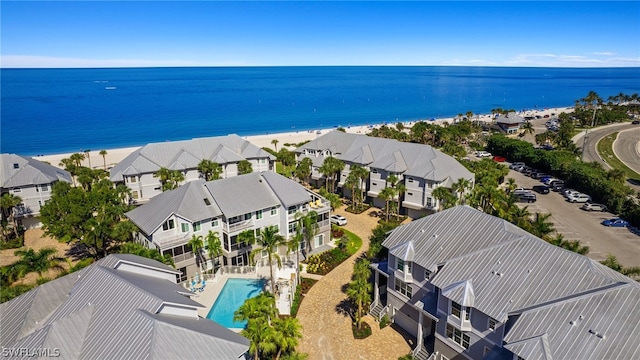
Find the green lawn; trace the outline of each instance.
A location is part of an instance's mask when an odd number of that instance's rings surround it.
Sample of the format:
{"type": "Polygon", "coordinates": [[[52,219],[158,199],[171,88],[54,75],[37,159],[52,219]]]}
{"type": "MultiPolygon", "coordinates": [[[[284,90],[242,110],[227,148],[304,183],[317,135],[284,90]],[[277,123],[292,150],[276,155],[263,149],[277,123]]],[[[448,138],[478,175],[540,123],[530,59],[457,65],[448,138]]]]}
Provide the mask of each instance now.
{"type": "Polygon", "coordinates": [[[626,174],[627,178],[640,182],[640,175],[631,169],[626,166],[623,162],[618,159],[613,150],[613,143],[618,136],[618,132],[615,132],[601,139],[597,144],[597,151],[599,154],[612,168],[622,170],[626,174]]]}

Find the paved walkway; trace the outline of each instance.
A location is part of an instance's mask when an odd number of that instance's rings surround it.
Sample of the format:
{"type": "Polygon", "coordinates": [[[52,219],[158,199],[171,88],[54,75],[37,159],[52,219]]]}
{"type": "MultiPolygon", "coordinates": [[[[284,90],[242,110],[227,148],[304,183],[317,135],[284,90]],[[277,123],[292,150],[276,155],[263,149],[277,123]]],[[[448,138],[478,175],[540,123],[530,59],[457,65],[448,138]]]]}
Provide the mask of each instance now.
{"type": "Polygon", "coordinates": [[[368,316],[363,319],[372,327],[372,335],[365,339],[355,340],[352,334],[350,317],[341,311],[344,302],[348,301],[343,289],[350,282],[355,261],[359,257],[368,249],[368,239],[373,228],[377,225],[379,209],[371,209],[365,213],[358,215],[346,213],[344,207],[334,212],[347,218],[348,224],[345,228],[362,238],[363,246],[359,251],[328,274],[312,287],[301,304],[297,316],[303,328],[303,338],[297,350],[309,354],[309,360],[321,359],[326,360],[376,359],[387,360],[394,360],[410,352],[411,348],[408,342],[401,334],[389,326],[381,330],[372,317],[368,316]]]}

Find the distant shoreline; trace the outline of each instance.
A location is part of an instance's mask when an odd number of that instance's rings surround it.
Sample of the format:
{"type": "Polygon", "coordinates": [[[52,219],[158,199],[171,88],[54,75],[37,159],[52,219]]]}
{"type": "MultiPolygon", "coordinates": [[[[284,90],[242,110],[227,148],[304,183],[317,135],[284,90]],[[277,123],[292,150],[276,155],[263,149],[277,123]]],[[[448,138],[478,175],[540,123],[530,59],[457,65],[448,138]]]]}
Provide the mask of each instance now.
{"type": "MultiPolygon", "coordinates": [[[[271,141],[277,140],[277,148],[281,149],[287,144],[295,144],[306,141],[312,140],[331,131],[336,130],[337,127],[322,129],[272,133],[256,135],[240,136],[244,139],[261,148],[270,148],[276,150],[271,141]]],[[[130,154],[144,146],[144,145],[139,146],[105,149],[108,152],[104,159],[99,153],[103,149],[98,149],[90,151],[90,157],[91,167],[95,169],[102,169],[106,159],[107,169],[120,162],[130,154]]],[[[574,107],[557,107],[559,108],[537,109],[528,109],[525,113],[519,112],[520,115],[527,116],[541,115],[541,116],[570,111],[574,107]]],[[[63,158],[67,158],[74,153],[60,153],[56,154],[37,156],[31,156],[35,159],[47,162],[55,166],[59,167],[60,162],[63,158]]],[[[361,134],[365,134],[372,130],[372,128],[379,127],[386,124],[382,123],[377,124],[343,127],[347,133],[361,134]]],[[[405,126],[410,127],[415,123],[421,121],[441,125],[445,122],[453,122],[453,118],[443,118],[432,120],[424,120],[406,121],[402,122],[405,126]]],[[[483,115],[477,115],[480,121],[491,121],[491,114],[485,114],[483,115]]],[[[89,160],[84,159],[83,166],[89,166],[89,160]]],[[[396,123],[387,123],[388,126],[394,126],[396,123]]]]}

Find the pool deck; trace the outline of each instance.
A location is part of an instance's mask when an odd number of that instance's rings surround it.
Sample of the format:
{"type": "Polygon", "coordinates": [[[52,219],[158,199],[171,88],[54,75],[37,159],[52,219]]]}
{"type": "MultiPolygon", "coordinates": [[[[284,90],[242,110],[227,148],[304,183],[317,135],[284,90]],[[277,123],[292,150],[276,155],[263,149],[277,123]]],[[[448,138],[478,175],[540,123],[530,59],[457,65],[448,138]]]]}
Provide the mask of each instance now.
{"type": "Polygon", "coordinates": [[[203,305],[204,308],[198,309],[198,313],[201,317],[206,318],[210,310],[225,284],[227,279],[232,278],[261,279],[268,279],[269,268],[263,269],[262,268],[257,272],[245,274],[239,273],[228,273],[221,276],[216,280],[208,280],[203,292],[196,292],[196,296],[192,297],[192,299],[203,305]],[[261,273],[266,270],[266,275],[261,273]]]}

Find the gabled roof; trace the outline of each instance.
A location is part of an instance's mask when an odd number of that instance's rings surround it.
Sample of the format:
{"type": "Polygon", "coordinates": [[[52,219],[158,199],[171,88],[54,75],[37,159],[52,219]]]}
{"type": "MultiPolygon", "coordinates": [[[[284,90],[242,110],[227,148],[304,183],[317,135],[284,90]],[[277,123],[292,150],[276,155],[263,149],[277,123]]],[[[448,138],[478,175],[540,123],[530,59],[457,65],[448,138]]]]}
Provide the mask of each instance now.
{"type": "Polygon", "coordinates": [[[206,220],[222,216],[229,218],[257,211],[279,206],[288,207],[294,205],[311,202],[312,198],[311,193],[299,184],[276,173],[269,171],[258,173],[256,172],[229,178],[205,182],[201,179],[189,182],[173,190],[164,192],[154,197],[147,203],[127,213],[126,216],[139,227],[141,231],[148,235],[153,234],[170,216],[177,215],[191,222],[206,220]],[[203,199],[207,199],[210,205],[206,204],[203,199]]]}
{"type": "MultiPolygon", "coordinates": [[[[234,217],[255,211],[273,207],[280,205],[279,200],[271,190],[269,186],[263,178],[261,173],[252,173],[225,179],[216,180],[207,182],[205,185],[226,218],[234,217]]],[[[279,176],[281,175],[273,174],[279,176]]]]}
{"type": "Polygon", "coordinates": [[[475,301],[475,295],[472,284],[472,280],[465,280],[454,283],[447,286],[442,289],[442,295],[448,298],[461,305],[461,306],[474,307],[475,301]]]}
{"type": "Polygon", "coordinates": [[[303,153],[305,149],[322,151],[329,150],[334,157],[344,161],[381,169],[410,176],[437,181],[444,181],[451,178],[454,183],[458,178],[473,179],[474,175],[452,157],[441,152],[427,145],[402,142],[396,140],[379,138],[362,135],[332,131],[294,150],[298,153],[303,153]]]}
{"type": "Polygon", "coordinates": [[[589,293],[584,295],[511,314],[516,320],[505,336],[505,348],[526,359],[549,359],[551,354],[553,359],[640,359],[640,342],[638,336],[640,329],[640,284],[631,280],[631,282],[589,293]]]}
{"type": "Polygon", "coordinates": [[[238,358],[248,350],[249,341],[209,320],[193,316],[169,315],[157,313],[164,305],[173,304],[183,308],[203,307],[183,294],[184,288],[168,280],[119,270],[106,264],[118,264],[117,260],[108,257],[80,271],[49,282],[0,306],[3,322],[0,340],[3,347],[36,349],[49,348],[58,348],[65,358],[112,359],[131,358],[164,359],[169,354],[180,354],[179,358],[200,359],[209,358],[214,354],[220,358],[229,359],[238,358]]]}
{"type": "Polygon", "coordinates": [[[66,171],[46,163],[34,159],[30,157],[25,157],[14,154],[0,154],[0,188],[8,188],[34,185],[49,184],[56,181],[72,182],[70,173],[66,171]]]}
{"type": "Polygon", "coordinates": [[[177,215],[192,222],[196,222],[221,216],[222,212],[211,195],[204,186],[204,180],[200,179],[186,183],[174,190],[164,192],[154,197],[146,204],[126,213],[126,216],[140,228],[144,233],[148,235],[152,233],[173,214],[177,215]],[[210,205],[205,202],[206,198],[210,205]]]}
{"type": "Polygon", "coordinates": [[[274,156],[236,135],[228,135],[219,137],[199,138],[188,140],[169,142],[150,143],[132,153],[110,170],[110,177],[112,181],[122,181],[122,177],[146,173],[152,173],[163,167],[172,170],[180,170],[195,169],[201,160],[206,159],[222,164],[237,162],[247,159],[264,158],[275,160],[274,156]]]}
{"type": "Polygon", "coordinates": [[[415,251],[413,242],[414,241],[410,240],[406,242],[399,244],[394,247],[389,249],[389,254],[408,262],[414,262],[415,255],[415,251]]]}

